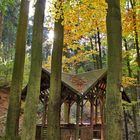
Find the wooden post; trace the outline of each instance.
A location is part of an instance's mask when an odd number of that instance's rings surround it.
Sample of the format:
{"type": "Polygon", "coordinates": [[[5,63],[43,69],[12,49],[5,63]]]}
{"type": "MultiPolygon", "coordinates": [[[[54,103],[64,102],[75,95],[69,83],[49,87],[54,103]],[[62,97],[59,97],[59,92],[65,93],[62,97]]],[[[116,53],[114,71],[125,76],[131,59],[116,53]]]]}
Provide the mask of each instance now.
{"type": "Polygon", "coordinates": [[[47,95],[45,93],[44,101],[44,105],[43,103],[44,107],[42,120],[41,133],[41,140],[43,139],[43,131],[46,123],[47,109],[47,95]]]}
{"type": "Polygon", "coordinates": [[[80,99],[78,97],[77,102],[76,115],[76,133],[75,140],[78,140],[79,138],[79,123],[80,109],[80,99]]]}
{"type": "Polygon", "coordinates": [[[71,104],[69,103],[64,103],[64,117],[65,123],[70,123],[70,112],[71,104]]]}
{"type": "Polygon", "coordinates": [[[101,121],[101,140],[104,140],[104,128],[103,130],[104,126],[103,122],[104,124],[103,119],[103,107],[101,101],[100,103],[100,109],[101,121]]]}
{"type": "Polygon", "coordinates": [[[104,116],[105,118],[104,113],[104,98],[101,98],[100,102],[100,106],[101,120],[101,140],[105,140],[105,127],[104,120],[105,120],[104,116]]]}
{"type": "Polygon", "coordinates": [[[93,120],[94,116],[93,111],[94,113],[93,106],[93,100],[91,100],[90,105],[91,103],[91,107],[90,110],[91,108],[90,117],[90,123],[91,129],[92,139],[93,137],[93,120]]]}
{"type": "Polygon", "coordinates": [[[95,103],[96,101],[95,106],[95,124],[97,124],[98,113],[97,115],[98,111],[97,100],[96,98],[96,100],[95,103]]]}
{"type": "Polygon", "coordinates": [[[83,100],[81,103],[81,124],[83,124],[83,100]]]}

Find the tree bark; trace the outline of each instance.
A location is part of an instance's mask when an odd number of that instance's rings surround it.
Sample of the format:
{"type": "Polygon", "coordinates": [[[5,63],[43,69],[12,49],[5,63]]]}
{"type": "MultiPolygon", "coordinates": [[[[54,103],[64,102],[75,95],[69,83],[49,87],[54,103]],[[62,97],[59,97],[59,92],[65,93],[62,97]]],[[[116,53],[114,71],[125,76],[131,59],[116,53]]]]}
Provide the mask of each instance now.
{"type": "MultiPolygon", "coordinates": [[[[54,30],[54,35],[53,50],[52,54],[51,71],[50,89],[49,103],[48,106],[48,128],[47,133],[48,131],[47,139],[50,140],[59,140],[61,139],[60,132],[60,115],[61,97],[61,79],[62,61],[62,52],[63,48],[64,32],[64,28],[62,24],[63,19],[62,18],[62,14],[56,22],[55,21],[54,30]]],[[[56,7],[59,9],[55,9],[58,11],[56,12],[61,11],[59,14],[63,13],[62,10],[62,1],[56,1],[59,2],[59,7],[56,7]]],[[[55,13],[57,14],[59,13],[55,13]]]]}
{"type": "Polygon", "coordinates": [[[18,27],[16,41],[16,49],[14,65],[12,77],[11,89],[10,91],[9,104],[7,117],[6,128],[6,140],[15,140],[18,135],[19,114],[20,112],[20,96],[22,88],[23,76],[24,67],[25,55],[26,39],[27,25],[28,17],[29,5],[29,1],[27,0],[22,0],[21,3],[20,14],[18,27]]]}
{"type": "MultiPolygon", "coordinates": [[[[134,135],[135,140],[139,140],[139,136],[137,122],[137,104],[133,104],[132,108],[133,120],[133,125],[135,134],[134,135]]],[[[131,90],[132,95],[132,99],[133,101],[137,101],[136,89],[135,85],[134,87],[132,86],[131,88],[132,92],[131,90]]]]}
{"type": "Polygon", "coordinates": [[[139,135],[137,125],[137,115],[136,111],[137,113],[136,106],[134,104],[132,107],[133,119],[134,129],[135,135],[134,136],[135,140],[139,140],[139,135]]]}
{"type": "Polygon", "coordinates": [[[128,140],[128,133],[129,135],[128,130],[128,120],[127,111],[126,113],[125,108],[123,108],[124,116],[124,122],[125,134],[125,140],[128,140]]]}
{"type": "MultiPolygon", "coordinates": [[[[92,52],[92,57],[94,65],[94,69],[96,69],[97,65],[96,67],[96,61],[95,63],[96,59],[96,58],[94,54],[92,52]]],[[[90,39],[91,49],[93,52],[94,50],[93,41],[92,36],[88,39],[90,39]]]]}
{"type": "MultiPolygon", "coordinates": [[[[132,71],[130,65],[129,55],[127,53],[127,59],[126,57],[127,61],[126,59],[127,63],[128,75],[130,77],[132,77],[132,71]]],[[[128,48],[127,41],[128,40],[124,39],[124,43],[126,43],[124,45],[126,53],[128,52],[128,48]]]]}
{"type": "Polygon", "coordinates": [[[97,33],[98,41],[99,53],[99,69],[102,69],[102,58],[101,45],[101,41],[99,28],[97,28],[97,33]]]}
{"type": "Polygon", "coordinates": [[[107,32],[108,52],[108,67],[107,84],[106,103],[106,140],[122,140],[122,110],[121,95],[120,91],[121,77],[122,63],[121,65],[122,49],[122,36],[121,21],[120,4],[120,0],[107,0],[108,7],[106,23],[107,25],[107,32]]]}
{"type": "Polygon", "coordinates": [[[139,83],[140,85],[140,69],[139,71],[140,67],[140,58],[139,43],[139,38],[137,28],[137,24],[136,17],[137,19],[136,14],[136,9],[135,11],[136,1],[135,0],[131,1],[133,0],[130,0],[131,7],[133,10],[133,19],[134,33],[135,47],[136,45],[137,59],[138,69],[137,74],[138,84],[140,87],[139,83]]]}
{"type": "MultiPolygon", "coordinates": [[[[137,74],[137,79],[138,83],[137,81],[138,87],[136,88],[140,88],[140,58],[139,43],[139,38],[137,28],[137,26],[136,17],[137,19],[136,14],[136,9],[135,11],[136,1],[134,0],[130,0],[131,7],[133,10],[133,19],[134,33],[135,47],[136,45],[137,59],[136,57],[138,67],[137,74]]],[[[138,140],[138,129],[137,122],[137,118],[136,111],[137,113],[136,109],[137,110],[135,105],[134,104],[132,108],[133,118],[134,127],[135,135],[135,140],[138,140]]],[[[134,100],[137,101],[137,96],[140,97],[140,93],[135,92],[134,97],[135,95],[134,100]]]]}
{"type": "MultiPolygon", "coordinates": [[[[123,108],[124,116],[124,124],[125,132],[125,136],[126,140],[130,139],[128,137],[129,132],[128,134],[128,120],[127,111],[126,113],[125,108],[123,108]]],[[[128,75],[130,77],[132,77],[132,72],[130,64],[129,55],[130,54],[127,54],[127,58],[126,59],[127,63],[128,75]]],[[[124,43],[126,43],[124,45],[126,53],[128,52],[128,46],[127,41],[128,40],[124,39],[124,43]]]]}
{"type": "Polygon", "coordinates": [[[46,0],[37,0],[35,7],[35,13],[33,31],[32,47],[31,54],[31,68],[29,77],[29,81],[27,91],[27,95],[26,99],[24,116],[23,125],[22,135],[21,140],[35,140],[36,128],[36,117],[37,107],[39,100],[40,89],[40,85],[42,61],[42,51],[43,33],[43,28],[44,16],[45,4],[46,0]]]}
{"type": "Polygon", "coordinates": [[[4,13],[0,12],[0,46],[1,44],[2,38],[3,26],[3,14],[4,13]]]}
{"type": "MultiPolygon", "coordinates": [[[[95,56],[96,60],[96,69],[99,69],[99,56],[97,55],[95,56]]],[[[98,39],[97,41],[97,35],[95,33],[95,49],[98,53],[97,45],[98,41],[97,43],[98,39]]]]}

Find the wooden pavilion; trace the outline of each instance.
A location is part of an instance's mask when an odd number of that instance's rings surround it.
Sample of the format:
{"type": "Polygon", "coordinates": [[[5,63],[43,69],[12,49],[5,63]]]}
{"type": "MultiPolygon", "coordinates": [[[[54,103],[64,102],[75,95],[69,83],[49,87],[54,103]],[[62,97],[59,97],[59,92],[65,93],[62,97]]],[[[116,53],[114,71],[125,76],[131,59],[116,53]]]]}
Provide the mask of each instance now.
{"type": "MultiPolygon", "coordinates": [[[[61,140],[75,140],[80,137],[80,140],[104,139],[104,110],[105,98],[106,84],[107,70],[105,69],[98,69],[100,70],[95,70],[79,74],[74,74],[62,73],[62,85],[61,104],[65,103],[66,104],[68,108],[67,115],[67,120],[65,120],[65,123],[61,124],[61,140]],[[88,101],[90,104],[90,118],[88,123],[84,123],[83,118],[83,109],[85,105],[88,101]],[[70,121],[70,112],[71,108],[74,103],[76,103],[76,119],[75,123],[72,124],[70,121]]],[[[47,105],[49,97],[50,77],[50,71],[47,70],[43,68],[42,71],[41,80],[40,99],[42,102],[44,106],[44,111],[42,119],[42,124],[37,125],[36,140],[46,139],[47,127],[46,121],[47,119],[47,105]]],[[[130,102],[129,98],[128,97],[124,91],[122,91],[122,99],[127,100],[125,101],[130,102]]],[[[26,94],[27,90],[27,85],[23,90],[22,94],[22,98],[25,99],[26,94]]]]}

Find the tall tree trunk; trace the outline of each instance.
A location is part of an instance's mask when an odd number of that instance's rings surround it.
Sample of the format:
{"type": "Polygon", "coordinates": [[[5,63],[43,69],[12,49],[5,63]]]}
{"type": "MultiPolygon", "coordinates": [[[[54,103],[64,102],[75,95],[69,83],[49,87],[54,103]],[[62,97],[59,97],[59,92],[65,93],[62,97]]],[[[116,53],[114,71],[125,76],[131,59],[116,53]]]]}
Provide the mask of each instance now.
{"type": "Polygon", "coordinates": [[[136,17],[137,19],[136,14],[136,9],[135,8],[136,4],[136,0],[130,0],[131,7],[133,10],[133,19],[134,33],[134,37],[136,49],[137,55],[137,63],[139,68],[138,69],[137,74],[138,84],[140,87],[140,69],[139,71],[140,67],[140,58],[139,43],[139,38],[137,28],[137,23],[136,19],[137,21],[136,17]]]}
{"type": "MultiPolygon", "coordinates": [[[[62,24],[63,19],[60,16],[55,23],[54,28],[54,36],[55,34],[53,45],[52,59],[51,66],[51,73],[50,88],[50,92],[48,108],[48,136],[47,134],[48,140],[59,140],[61,139],[60,132],[60,114],[61,96],[61,79],[62,61],[62,54],[63,46],[64,32],[64,28],[62,24]]],[[[62,1],[56,1],[60,4],[57,10],[57,12],[59,12],[63,13],[62,10],[62,1]]]]}
{"type": "MultiPolygon", "coordinates": [[[[126,57],[127,61],[126,59],[127,63],[128,75],[130,77],[132,77],[132,71],[130,65],[129,55],[127,53],[127,59],[126,57]]],[[[127,41],[128,40],[124,39],[124,43],[126,43],[124,45],[126,53],[128,52],[128,46],[127,41]]]]}
{"type": "MultiPolygon", "coordinates": [[[[137,59],[136,57],[138,67],[137,74],[137,80],[138,82],[137,81],[138,87],[137,87],[139,90],[140,86],[140,58],[139,43],[139,38],[137,29],[136,12],[135,5],[136,7],[136,0],[130,0],[131,7],[133,10],[133,19],[134,33],[135,47],[136,45],[137,59]]],[[[137,113],[136,105],[133,105],[132,109],[133,117],[134,128],[135,134],[135,140],[136,140],[140,139],[138,137],[139,134],[138,133],[137,118],[136,111],[137,113]]],[[[137,96],[140,97],[140,93],[134,92],[134,100],[137,101],[137,96]]]]}
{"type": "Polygon", "coordinates": [[[0,12],[0,46],[1,44],[2,38],[3,26],[3,14],[4,13],[0,12]]]}
{"type": "Polygon", "coordinates": [[[35,13],[33,31],[32,49],[31,54],[31,68],[30,73],[28,86],[27,90],[27,94],[25,108],[23,126],[22,135],[21,140],[35,140],[36,128],[36,118],[37,106],[39,101],[40,87],[41,72],[42,62],[42,50],[43,32],[44,13],[45,8],[45,4],[46,0],[37,0],[35,7],[35,13]]]}
{"type": "Polygon", "coordinates": [[[135,140],[139,140],[139,136],[137,124],[137,115],[136,111],[137,113],[136,105],[134,105],[132,106],[133,120],[134,127],[135,137],[134,135],[135,140]]]}
{"type": "MultiPolygon", "coordinates": [[[[137,113],[136,106],[137,105],[133,105],[132,107],[133,121],[134,128],[135,134],[135,140],[138,140],[138,133],[137,120],[136,111],[137,113]]],[[[132,71],[130,66],[129,55],[127,55],[127,62],[128,76],[131,77],[132,77],[132,71]]],[[[137,94],[135,90],[134,91],[135,87],[131,88],[134,90],[131,91],[133,96],[132,95],[132,100],[137,101],[137,94]]],[[[124,39],[125,45],[125,50],[128,51],[128,47],[126,39],[124,39]]],[[[126,123],[128,122],[126,121],[125,121],[126,123]]],[[[128,133],[127,130],[126,133],[128,133]]],[[[127,115],[126,112],[125,114],[127,115]]],[[[126,124],[125,127],[126,129],[126,124]]],[[[127,140],[127,135],[126,138],[127,140]]]]}
{"type": "Polygon", "coordinates": [[[6,140],[15,140],[18,135],[19,116],[20,110],[20,96],[22,88],[23,76],[24,67],[25,55],[26,38],[27,26],[28,17],[29,5],[29,1],[27,0],[22,0],[21,3],[20,14],[18,27],[16,41],[16,49],[14,65],[12,79],[10,94],[9,100],[9,104],[7,117],[6,128],[6,140]]]}
{"type": "MultiPolygon", "coordinates": [[[[96,58],[94,54],[92,52],[92,57],[94,64],[94,69],[96,69],[96,61],[95,63],[96,58]]],[[[92,36],[88,39],[90,39],[91,49],[93,51],[94,51],[93,40],[92,41],[92,36]]]]}
{"type": "Polygon", "coordinates": [[[98,41],[99,53],[99,68],[102,69],[102,58],[101,45],[101,41],[99,28],[97,28],[97,33],[98,41]]]}
{"type": "Polygon", "coordinates": [[[122,63],[121,65],[122,49],[122,38],[121,21],[120,4],[120,0],[107,0],[108,7],[107,16],[107,21],[106,19],[107,27],[107,31],[108,51],[108,67],[107,84],[106,103],[106,140],[122,140],[122,110],[121,95],[120,91],[121,77],[122,63]]]}
{"type": "MultiPolygon", "coordinates": [[[[96,57],[96,69],[99,69],[99,56],[98,55],[94,56],[96,57]]],[[[95,33],[95,49],[98,53],[97,44],[97,35],[95,33]]]]}
{"type": "Polygon", "coordinates": [[[125,109],[126,108],[123,108],[124,118],[124,122],[125,134],[125,140],[128,140],[128,133],[129,135],[128,130],[128,118],[127,113],[125,109]]]}
{"type": "MultiPolygon", "coordinates": [[[[133,120],[134,130],[135,134],[134,135],[135,140],[139,140],[139,136],[137,122],[137,104],[134,104],[132,107],[133,120]]],[[[136,87],[134,86],[135,87],[131,87],[132,91],[132,99],[133,101],[137,101],[136,87]]]]}
{"type": "MultiPolygon", "coordinates": [[[[126,140],[130,139],[128,137],[129,132],[128,134],[128,117],[127,113],[129,112],[125,111],[125,108],[123,108],[124,116],[124,124],[125,132],[125,136],[126,140]]],[[[127,54],[126,58],[127,56],[126,60],[127,62],[128,76],[131,77],[132,77],[132,72],[130,64],[129,54],[127,54]]],[[[126,53],[128,52],[128,44],[126,39],[124,37],[123,41],[124,39],[124,45],[126,53]]]]}

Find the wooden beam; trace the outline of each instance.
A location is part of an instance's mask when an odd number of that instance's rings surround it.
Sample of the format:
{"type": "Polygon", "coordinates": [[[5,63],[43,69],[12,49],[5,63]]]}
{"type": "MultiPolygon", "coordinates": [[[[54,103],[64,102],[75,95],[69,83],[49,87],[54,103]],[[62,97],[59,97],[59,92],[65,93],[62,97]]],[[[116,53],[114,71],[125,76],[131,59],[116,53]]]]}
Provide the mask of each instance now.
{"type": "Polygon", "coordinates": [[[93,123],[94,113],[93,115],[94,111],[93,106],[93,101],[91,101],[90,104],[91,105],[90,108],[90,125],[93,129],[93,123]]]}
{"type": "Polygon", "coordinates": [[[76,135],[75,140],[79,140],[79,123],[80,109],[80,99],[78,97],[77,102],[76,115],[76,135]]]}
{"type": "Polygon", "coordinates": [[[98,109],[97,98],[95,101],[95,124],[97,124],[98,113],[97,115],[98,112],[98,109]]]}
{"type": "Polygon", "coordinates": [[[105,140],[105,131],[104,118],[104,102],[102,101],[100,101],[100,111],[101,115],[100,113],[101,117],[101,140],[105,140]]]}
{"type": "Polygon", "coordinates": [[[83,124],[83,109],[84,105],[82,100],[81,105],[81,124],[83,124]]]}
{"type": "Polygon", "coordinates": [[[44,96],[44,105],[43,103],[44,107],[44,108],[42,120],[41,133],[41,139],[43,139],[43,133],[46,122],[47,112],[47,100],[48,98],[46,94],[44,96]]]}
{"type": "Polygon", "coordinates": [[[70,110],[71,106],[69,102],[68,103],[64,103],[64,115],[65,123],[70,123],[70,110]]]}
{"type": "Polygon", "coordinates": [[[91,110],[90,115],[90,121],[91,131],[92,139],[93,137],[93,123],[94,115],[94,111],[93,104],[94,106],[93,100],[91,100],[90,105],[91,105],[90,110],[91,108],[90,112],[91,110]]]}

